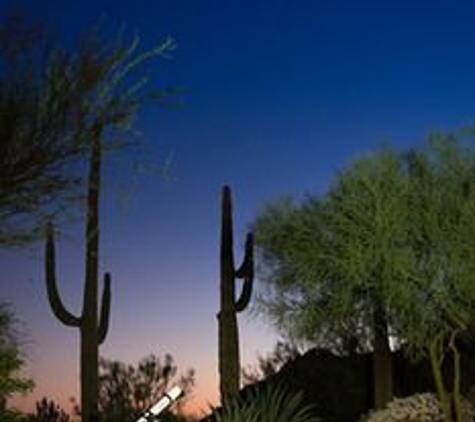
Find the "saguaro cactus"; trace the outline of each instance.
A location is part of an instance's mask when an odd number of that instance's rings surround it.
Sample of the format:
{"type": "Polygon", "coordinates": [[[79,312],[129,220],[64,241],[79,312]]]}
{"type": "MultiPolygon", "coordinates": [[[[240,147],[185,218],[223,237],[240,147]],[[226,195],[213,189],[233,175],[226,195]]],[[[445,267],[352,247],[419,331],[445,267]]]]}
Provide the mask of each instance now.
{"type": "Polygon", "coordinates": [[[98,223],[99,209],[101,146],[100,133],[96,133],[92,143],[91,150],[88,189],[87,220],[86,224],[85,281],[82,312],[80,316],[76,316],[65,309],[58,290],[55,272],[55,254],[54,231],[52,223],[48,223],[47,229],[46,252],[46,279],[48,298],[54,314],[62,323],[68,326],[78,327],[80,331],[80,344],[81,409],[83,422],[97,422],[98,418],[97,408],[98,396],[98,347],[104,341],[108,331],[111,295],[110,288],[110,274],[106,273],[104,279],[104,286],[99,319],[98,315],[98,271],[99,227],[98,223]]]}
{"type": "Polygon", "coordinates": [[[221,307],[218,315],[219,325],[219,357],[220,391],[222,401],[238,394],[239,390],[240,366],[238,325],[237,324],[237,314],[246,308],[251,298],[254,274],[253,251],[253,236],[251,232],[247,234],[245,246],[245,254],[242,265],[236,270],[234,263],[233,244],[233,230],[232,215],[231,192],[229,186],[224,186],[222,194],[222,217],[220,263],[220,281],[221,307]],[[241,293],[237,301],[235,293],[236,289],[235,284],[236,277],[244,280],[241,293]]]}

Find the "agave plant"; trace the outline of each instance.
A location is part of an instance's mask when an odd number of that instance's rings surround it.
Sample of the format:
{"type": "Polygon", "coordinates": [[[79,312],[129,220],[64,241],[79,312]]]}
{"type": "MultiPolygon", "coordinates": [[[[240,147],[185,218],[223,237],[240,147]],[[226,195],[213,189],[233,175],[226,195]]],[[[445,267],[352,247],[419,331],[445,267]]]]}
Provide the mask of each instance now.
{"type": "Polygon", "coordinates": [[[219,412],[216,412],[215,417],[216,422],[317,422],[318,420],[312,413],[312,407],[305,404],[302,392],[295,393],[290,391],[281,385],[269,385],[262,389],[251,393],[245,397],[241,397],[227,402],[219,412]]]}

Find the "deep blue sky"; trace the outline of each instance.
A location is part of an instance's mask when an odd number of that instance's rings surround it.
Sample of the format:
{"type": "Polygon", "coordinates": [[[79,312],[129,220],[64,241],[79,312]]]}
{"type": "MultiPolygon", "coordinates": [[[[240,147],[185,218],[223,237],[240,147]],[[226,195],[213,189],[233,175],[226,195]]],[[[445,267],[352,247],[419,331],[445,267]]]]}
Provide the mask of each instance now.
{"type": "MultiPolygon", "coordinates": [[[[33,0],[21,2],[31,14],[55,26],[58,35],[72,41],[101,17],[106,32],[113,33],[124,24],[130,35],[140,33],[143,48],[151,48],[168,33],[179,43],[173,59],[150,66],[155,86],[173,85],[186,88],[182,107],[175,110],[146,109],[136,122],[149,151],[141,155],[131,151],[110,157],[106,168],[102,220],[102,268],[113,273],[113,295],[111,331],[102,352],[107,356],[131,362],[149,353],[172,352],[181,368],[196,367],[198,384],[196,393],[200,402],[216,399],[216,314],[218,303],[219,192],[222,185],[229,182],[234,192],[238,246],[248,225],[266,202],[288,193],[300,197],[308,192],[323,192],[336,173],[355,155],[369,152],[385,142],[399,149],[422,144],[429,131],[452,130],[472,123],[475,112],[475,2],[467,1],[207,0],[106,1],[92,0],[33,0]],[[129,168],[134,161],[158,166],[169,158],[169,181],[152,174],[139,176],[129,168]]],[[[26,253],[0,251],[1,272],[0,281],[1,295],[10,299],[30,332],[30,373],[39,382],[35,395],[45,394],[63,401],[77,391],[77,331],[61,326],[51,315],[44,292],[41,248],[34,247],[26,253]]],[[[76,227],[68,227],[59,254],[60,287],[72,309],[79,309],[82,289],[82,240],[76,227]]],[[[277,334],[254,318],[242,317],[241,345],[246,363],[254,361],[257,352],[271,349],[277,334]]],[[[0,14],[7,10],[3,3],[0,14]]]]}

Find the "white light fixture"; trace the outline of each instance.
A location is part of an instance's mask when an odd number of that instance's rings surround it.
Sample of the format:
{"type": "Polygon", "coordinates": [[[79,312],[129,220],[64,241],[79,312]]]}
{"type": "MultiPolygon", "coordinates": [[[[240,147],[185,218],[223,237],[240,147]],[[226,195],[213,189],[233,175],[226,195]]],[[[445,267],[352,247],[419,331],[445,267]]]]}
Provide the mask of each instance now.
{"type": "Polygon", "coordinates": [[[139,418],[136,422],[151,422],[156,421],[159,414],[161,413],[175,401],[183,394],[183,390],[179,387],[175,386],[159,400],[156,404],[146,411],[144,415],[139,418]]]}

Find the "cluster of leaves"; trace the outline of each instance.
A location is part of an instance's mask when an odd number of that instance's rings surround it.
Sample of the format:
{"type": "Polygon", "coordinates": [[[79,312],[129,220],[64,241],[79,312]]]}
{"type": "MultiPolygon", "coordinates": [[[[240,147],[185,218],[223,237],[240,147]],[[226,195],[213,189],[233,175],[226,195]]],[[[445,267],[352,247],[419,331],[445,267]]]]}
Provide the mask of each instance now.
{"type": "Polygon", "coordinates": [[[472,151],[459,148],[455,139],[437,137],[426,150],[413,150],[403,158],[388,149],[360,159],[340,174],[336,182],[323,197],[311,197],[300,205],[287,200],[268,206],[256,221],[257,240],[264,265],[263,279],[268,281],[275,294],[264,297],[266,308],[279,326],[305,339],[319,343],[332,341],[335,348],[344,344],[343,339],[356,335],[364,347],[371,336],[371,312],[378,301],[388,310],[394,333],[419,350],[440,330],[442,320],[451,327],[467,325],[472,310],[474,269],[472,260],[475,216],[475,155],[472,151]],[[397,318],[390,313],[397,308],[397,318]]]}
{"type": "Polygon", "coordinates": [[[375,157],[364,157],[340,174],[336,182],[324,197],[310,197],[302,204],[297,204],[288,199],[269,205],[258,218],[255,224],[259,249],[264,266],[263,277],[271,288],[263,300],[265,309],[277,325],[292,336],[313,342],[343,354],[357,340],[356,348],[362,351],[367,350],[371,345],[374,304],[382,299],[392,284],[404,274],[405,251],[401,247],[407,232],[404,223],[407,216],[403,207],[404,183],[400,178],[400,164],[397,157],[389,150],[383,150],[375,157]]]}

